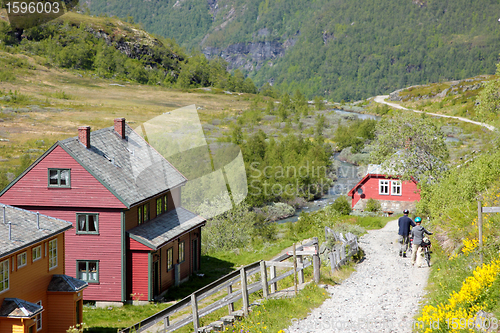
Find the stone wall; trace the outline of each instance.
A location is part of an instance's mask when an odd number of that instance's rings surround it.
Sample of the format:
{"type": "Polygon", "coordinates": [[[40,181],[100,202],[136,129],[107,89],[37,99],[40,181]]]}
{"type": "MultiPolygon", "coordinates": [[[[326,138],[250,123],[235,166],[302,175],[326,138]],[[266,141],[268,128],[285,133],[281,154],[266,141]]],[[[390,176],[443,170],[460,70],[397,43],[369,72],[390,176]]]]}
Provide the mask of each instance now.
{"type": "MultiPolygon", "coordinates": [[[[381,204],[382,212],[393,212],[397,214],[402,213],[403,210],[407,209],[411,211],[415,211],[416,205],[416,201],[407,201],[385,200],[376,200],[381,204]]],[[[355,205],[352,209],[357,210],[364,211],[367,203],[368,199],[360,199],[355,205]]]]}

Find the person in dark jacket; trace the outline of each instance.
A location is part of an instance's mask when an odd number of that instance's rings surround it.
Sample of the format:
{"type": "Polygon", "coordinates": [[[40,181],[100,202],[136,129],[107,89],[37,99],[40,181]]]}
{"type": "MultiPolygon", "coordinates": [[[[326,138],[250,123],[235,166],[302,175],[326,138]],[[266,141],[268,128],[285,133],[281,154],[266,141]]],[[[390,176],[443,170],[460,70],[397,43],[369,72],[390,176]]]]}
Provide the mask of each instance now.
{"type": "Polygon", "coordinates": [[[411,233],[413,238],[412,245],[412,252],[411,259],[412,265],[414,265],[416,260],[417,252],[421,247],[422,241],[423,243],[424,234],[432,235],[433,233],[428,231],[422,226],[421,225],[421,218],[416,216],[415,220],[416,226],[413,228],[411,233]]]}
{"type": "Polygon", "coordinates": [[[400,247],[399,255],[405,257],[406,257],[406,253],[408,249],[409,243],[410,226],[415,228],[415,223],[408,217],[409,211],[407,210],[403,210],[404,216],[400,217],[398,220],[399,232],[398,230],[400,247]]]}

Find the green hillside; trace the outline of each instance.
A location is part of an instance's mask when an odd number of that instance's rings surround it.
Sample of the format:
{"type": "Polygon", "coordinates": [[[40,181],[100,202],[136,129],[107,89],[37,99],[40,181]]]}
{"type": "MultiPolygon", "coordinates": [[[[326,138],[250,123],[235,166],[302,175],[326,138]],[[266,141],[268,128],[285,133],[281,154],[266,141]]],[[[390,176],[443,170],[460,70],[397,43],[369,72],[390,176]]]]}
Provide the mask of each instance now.
{"type": "Polygon", "coordinates": [[[498,1],[487,0],[429,1],[391,0],[370,1],[322,0],[311,1],[289,0],[270,0],[258,1],[242,0],[178,1],[174,0],[139,2],[128,0],[90,0],[90,9],[93,14],[104,13],[121,17],[132,15],[136,22],[141,22],[147,30],[175,40],[188,48],[196,47],[205,50],[216,47],[220,51],[226,49],[224,55],[231,55],[234,49],[227,50],[227,46],[243,43],[275,42],[284,50],[284,56],[269,60],[261,65],[248,53],[239,54],[238,61],[246,61],[247,74],[259,85],[271,80],[280,90],[292,93],[299,87],[309,98],[320,94],[336,100],[354,100],[388,92],[411,85],[455,79],[461,79],[481,74],[493,74],[500,50],[500,27],[497,14],[500,10],[498,1]]]}

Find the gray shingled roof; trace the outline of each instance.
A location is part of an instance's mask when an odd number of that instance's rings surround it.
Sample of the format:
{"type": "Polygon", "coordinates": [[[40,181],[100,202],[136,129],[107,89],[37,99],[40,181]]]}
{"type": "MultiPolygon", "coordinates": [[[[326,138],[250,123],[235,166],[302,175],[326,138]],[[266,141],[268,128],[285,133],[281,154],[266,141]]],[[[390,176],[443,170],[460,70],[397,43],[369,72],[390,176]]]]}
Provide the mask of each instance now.
{"type": "Polygon", "coordinates": [[[173,239],[198,226],[203,224],[207,221],[200,216],[193,213],[181,207],[179,207],[167,213],[163,214],[148,222],[132,229],[128,231],[130,238],[131,238],[149,247],[155,251],[173,239]]]}
{"type": "Polygon", "coordinates": [[[86,288],[89,284],[84,281],[65,275],[53,274],[51,281],[48,286],[47,291],[54,292],[77,292],[82,290],[86,288]]]}
{"type": "Polygon", "coordinates": [[[39,313],[43,311],[43,307],[39,305],[17,298],[5,298],[0,309],[0,317],[27,318],[32,318],[39,313]]]}
{"type": "Polygon", "coordinates": [[[39,214],[39,229],[37,223],[37,213],[0,203],[0,258],[5,256],[48,238],[63,232],[73,227],[70,222],[39,214]],[[9,241],[9,223],[10,221],[11,229],[11,238],[9,241]],[[5,208],[5,216],[4,213],[4,206],[5,208]]]}
{"type": "Polygon", "coordinates": [[[60,146],[75,158],[104,185],[109,189],[123,202],[129,207],[133,205],[167,190],[186,183],[187,179],[141,137],[126,124],[126,138],[122,139],[111,127],[91,132],[90,139],[91,148],[88,149],[78,141],[78,137],[70,138],[59,142],[60,146]]]}

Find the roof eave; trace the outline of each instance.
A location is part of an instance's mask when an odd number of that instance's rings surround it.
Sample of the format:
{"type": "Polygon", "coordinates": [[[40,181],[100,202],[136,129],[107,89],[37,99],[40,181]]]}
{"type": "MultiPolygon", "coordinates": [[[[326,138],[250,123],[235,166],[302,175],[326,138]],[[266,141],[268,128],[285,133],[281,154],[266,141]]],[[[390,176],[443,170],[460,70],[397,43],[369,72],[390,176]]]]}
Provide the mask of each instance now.
{"type": "Polygon", "coordinates": [[[164,242],[163,242],[157,246],[139,236],[132,234],[128,233],[130,238],[149,248],[154,251],[156,251],[164,246],[176,238],[181,237],[181,236],[194,230],[195,229],[205,225],[206,224],[206,220],[205,220],[188,229],[172,237],[168,240],[164,242]]]}
{"type": "Polygon", "coordinates": [[[35,244],[42,242],[52,237],[60,234],[72,228],[73,228],[73,224],[63,228],[59,230],[58,231],[45,236],[37,239],[38,240],[33,241],[22,246],[14,249],[10,251],[4,253],[0,253],[0,258],[2,258],[6,256],[8,256],[14,253],[30,247],[34,245],[35,244]]]}
{"type": "Polygon", "coordinates": [[[32,169],[42,160],[59,145],[59,141],[58,141],[54,144],[38,158],[27,168],[17,177],[6,186],[0,193],[0,197],[22,178],[32,169]]]}
{"type": "Polygon", "coordinates": [[[64,144],[60,143],[60,147],[67,153],[80,165],[88,172],[97,180],[108,190],[122,203],[124,204],[127,209],[130,209],[131,205],[127,202],[115,191],[105,182],[99,177],[81,161],[75,156],[73,155],[71,151],[64,146],[64,144]]]}

